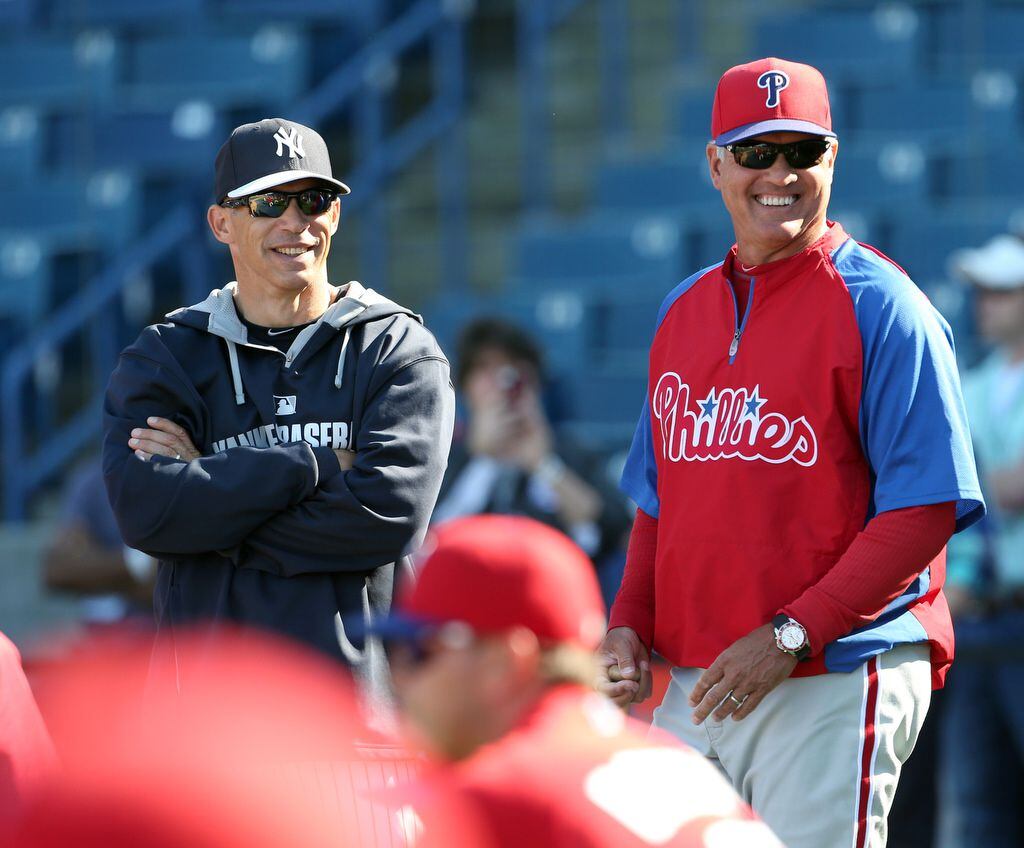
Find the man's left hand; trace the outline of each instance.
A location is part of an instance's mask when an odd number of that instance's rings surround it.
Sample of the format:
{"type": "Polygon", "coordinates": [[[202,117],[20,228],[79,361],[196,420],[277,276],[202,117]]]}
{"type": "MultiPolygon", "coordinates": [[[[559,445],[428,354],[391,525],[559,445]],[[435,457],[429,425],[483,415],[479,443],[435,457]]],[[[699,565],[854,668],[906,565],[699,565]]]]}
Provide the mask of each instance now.
{"type": "Polygon", "coordinates": [[[694,708],[693,723],[700,724],[713,712],[714,720],[723,721],[731,714],[734,720],[741,720],[751,713],[768,693],[791,674],[798,662],[796,658],[776,647],[774,627],[769,623],[756,629],[724,650],[698,680],[689,697],[689,703],[694,708]]]}
{"type": "Polygon", "coordinates": [[[190,436],[183,428],[166,418],[152,417],[147,419],[148,428],[135,428],[130,433],[129,446],[141,460],[148,461],[154,454],[173,459],[187,462],[202,456],[195,447],[190,436]]]}

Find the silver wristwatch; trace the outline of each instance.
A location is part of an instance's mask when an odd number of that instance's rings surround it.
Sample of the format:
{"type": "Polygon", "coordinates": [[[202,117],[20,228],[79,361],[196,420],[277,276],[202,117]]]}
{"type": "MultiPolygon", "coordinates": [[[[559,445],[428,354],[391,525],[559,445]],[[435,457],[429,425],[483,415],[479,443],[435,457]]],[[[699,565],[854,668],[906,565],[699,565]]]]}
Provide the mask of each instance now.
{"type": "Polygon", "coordinates": [[[793,656],[798,660],[803,660],[810,654],[810,647],[806,630],[801,624],[781,612],[772,619],[772,624],[774,628],[776,645],[779,650],[793,656]]]}

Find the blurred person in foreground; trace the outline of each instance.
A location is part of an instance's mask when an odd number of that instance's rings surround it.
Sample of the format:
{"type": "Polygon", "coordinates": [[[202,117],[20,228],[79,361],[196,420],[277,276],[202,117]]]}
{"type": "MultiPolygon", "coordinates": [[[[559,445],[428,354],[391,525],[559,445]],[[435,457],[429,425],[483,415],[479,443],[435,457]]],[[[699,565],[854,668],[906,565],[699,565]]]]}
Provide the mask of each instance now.
{"type": "Polygon", "coordinates": [[[11,822],[31,796],[55,774],[58,764],[53,745],[23,669],[19,649],[0,631],[0,831],[11,822]]]}
{"type": "Polygon", "coordinates": [[[1006,234],[995,238],[981,248],[956,252],[949,260],[953,273],[973,288],[978,331],[993,349],[986,359],[964,376],[964,392],[981,479],[991,512],[984,523],[951,543],[947,592],[956,627],[958,660],[950,676],[942,740],[940,778],[943,846],[983,845],[994,848],[1024,845],[1024,619],[1024,241],[1006,234]]]}
{"type": "Polygon", "coordinates": [[[417,315],[354,281],[334,286],[327,278],[327,257],[349,187],[333,177],[326,143],[314,129],[278,117],[236,127],[217,155],[213,204],[206,212],[210,231],[229,249],[237,278],[198,304],[169,313],[166,323],[148,326],[122,354],[108,386],[105,403],[104,473],[109,497],[126,543],[160,559],[155,596],[158,637],[154,662],[176,663],[173,639],[158,638],[184,623],[232,621],[294,637],[351,666],[373,699],[388,699],[387,666],[380,646],[349,639],[340,615],[350,613],[369,621],[389,610],[396,578],[425,530],[444,472],[454,419],[454,394],[446,358],[417,315]]]}
{"type": "Polygon", "coordinates": [[[427,543],[428,554],[415,585],[401,596],[397,612],[377,627],[391,640],[395,684],[399,707],[435,762],[421,782],[466,804],[494,846],[544,845],[554,848],[621,848],[654,844],[670,846],[740,845],[756,848],[781,845],[706,760],[669,737],[627,718],[592,687],[596,671],[593,652],[603,630],[604,610],[589,559],[565,535],[534,520],[515,516],[479,516],[457,519],[437,529],[427,543]]]}
{"type": "Polygon", "coordinates": [[[64,500],[60,518],[52,539],[44,552],[43,575],[46,589],[79,597],[81,621],[89,628],[124,624],[128,619],[142,627],[151,624],[156,561],[152,557],[124,545],[106,493],[100,461],[97,456],[73,471],[65,486],[64,500]]]}
{"type": "Polygon", "coordinates": [[[948,325],[900,268],[873,248],[858,243],[826,217],[834,168],[841,167],[825,81],[811,66],[769,58],[728,69],[716,89],[706,163],[734,226],[736,242],[722,263],[697,272],[672,291],[663,304],[649,358],[649,390],[621,484],[638,505],[625,573],[601,650],[605,691],[623,704],[649,695],[649,651],[656,650],[674,665],[669,689],[653,720],[719,763],[740,793],[791,848],[841,848],[885,845],[887,816],[903,763],[911,754],[934,688],[940,687],[953,656],[952,626],[943,591],[946,541],[984,513],[948,325]]]}
{"type": "Polygon", "coordinates": [[[593,559],[604,589],[605,575],[611,575],[610,595],[617,589],[629,519],[625,498],[617,491],[606,470],[607,458],[563,436],[556,436],[543,407],[544,355],[533,338],[519,327],[498,317],[483,317],[470,322],[461,332],[457,348],[457,384],[469,412],[464,431],[457,433],[433,519],[434,525],[460,516],[490,513],[527,515],[565,532],[593,559]]]}
{"type": "Polygon", "coordinates": [[[411,813],[378,800],[377,795],[409,779],[412,760],[380,757],[380,748],[394,750],[394,742],[371,731],[362,721],[351,682],[338,666],[321,655],[272,636],[225,627],[214,644],[201,632],[182,629],[175,636],[187,681],[179,681],[173,669],[150,670],[148,641],[98,636],[52,670],[50,683],[39,698],[63,767],[26,793],[19,814],[0,828],[0,844],[14,848],[44,848],[70,845],[103,848],[292,848],[396,848],[400,846],[478,845],[475,835],[448,815],[443,796],[429,839],[411,813]]]}

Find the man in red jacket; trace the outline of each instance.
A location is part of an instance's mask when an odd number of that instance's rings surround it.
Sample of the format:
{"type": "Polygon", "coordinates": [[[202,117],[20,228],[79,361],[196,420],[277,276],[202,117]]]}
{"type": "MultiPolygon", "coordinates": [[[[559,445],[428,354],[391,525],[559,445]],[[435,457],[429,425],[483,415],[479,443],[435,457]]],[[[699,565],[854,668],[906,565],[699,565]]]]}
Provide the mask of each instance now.
{"type": "Polygon", "coordinates": [[[600,653],[606,693],[623,705],[649,695],[649,652],[654,649],[674,665],[668,690],[654,721],[718,762],[741,794],[791,848],[884,846],[886,820],[901,766],[912,750],[934,687],[940,686],[952,658],[952,628],[942,588],[948,537],[984,513],[948,325],[897,265],[826,218],[838,146],[824,79],[813,67],[771,58],[732,68],[719,80],[706,161],[734,225],[736,242],[723,262],[695,273],[669,294],[662,307],[649,359],[649,390],[621,483],[638,506],[624,576],[600,653]]]}
{"type": "MultiPolygon", "coordinates": [[[[466,804],[488,843],[497,846],[543,845],[552,848],[631,848],[652,845],[693,848],[709,845],[779,846],[778,842],[705,759],[661,732],[647,738],[647,728],[627,718],[592,687],[595,671],[593,651],[604,628],[604,609],[588,556],[558,531],[525,517],[489,515],[459,519],[439,527],[416,586],[400,600],[399,612],[378,627],[391,640],[395,686],[401,708],[436,764],[424,778],[426,796],[439,790],[466,804]]],[[[421,802],[427,834],[431,832],[431,805],[421,802]]]]}

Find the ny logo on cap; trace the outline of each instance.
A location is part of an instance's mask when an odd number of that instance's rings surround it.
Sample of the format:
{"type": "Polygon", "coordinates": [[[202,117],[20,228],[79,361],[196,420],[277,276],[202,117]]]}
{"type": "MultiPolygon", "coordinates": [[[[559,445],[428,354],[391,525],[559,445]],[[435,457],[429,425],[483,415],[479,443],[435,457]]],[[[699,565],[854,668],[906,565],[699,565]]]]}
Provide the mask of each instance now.
{"type": "Polygon", "coordinates": [[[779,105],[779,96],[780,92],[789,86],[789,76],[784,72],[776,70],[772,70],[761,74],[757,80],[757,87],[768,90],[768,96],[765,105],[768,108],[773,108],[779,105]]]}
{"type": "Polygon", "coordinates": [[[285,129],[282,125],[273,137],[277,143],[276,156],[283,156],[283,146],[286,145],[289,149],[289,158],[297,157],[301,158],[305,156],[302,144],[302,138],[298,133],[297,128],[292,127],[288,135],[285,134],[285,129]]]}

